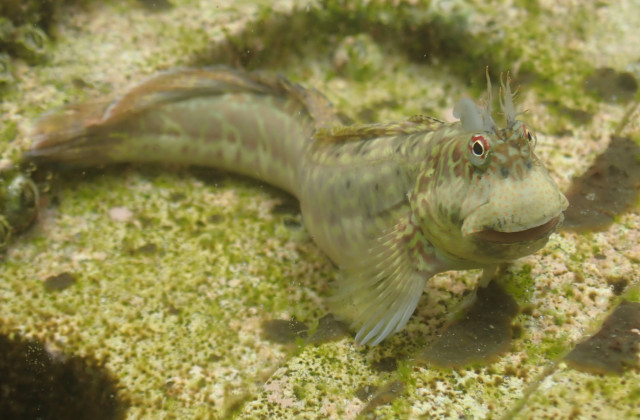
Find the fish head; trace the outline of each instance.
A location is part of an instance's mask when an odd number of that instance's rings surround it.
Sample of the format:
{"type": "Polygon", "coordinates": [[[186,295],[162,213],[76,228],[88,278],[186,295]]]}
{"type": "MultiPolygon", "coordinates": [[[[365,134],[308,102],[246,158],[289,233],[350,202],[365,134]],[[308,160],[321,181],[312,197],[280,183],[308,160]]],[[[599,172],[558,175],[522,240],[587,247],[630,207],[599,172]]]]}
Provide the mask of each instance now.
{"type": "Polygon", "coordinates": [[[499,130],[491,118],[488,107],[484,111],[472,103],[463,101],[456,109],[462,121],[453,125],[438,143],[434,145],[424,162],[410,198],[413,216],[428,240],[444,255],[451,259],[469,262],[473,265],[482,266],[508,261],[531,254],[545,245],[550,235],[563,220],[563,212],[568,206],[568,201],[535,153],[536,135],[524,122],[515,119],[510,92],[506,89],[510,100],[500,101],[507,116],[507,125],[499,130]]]}

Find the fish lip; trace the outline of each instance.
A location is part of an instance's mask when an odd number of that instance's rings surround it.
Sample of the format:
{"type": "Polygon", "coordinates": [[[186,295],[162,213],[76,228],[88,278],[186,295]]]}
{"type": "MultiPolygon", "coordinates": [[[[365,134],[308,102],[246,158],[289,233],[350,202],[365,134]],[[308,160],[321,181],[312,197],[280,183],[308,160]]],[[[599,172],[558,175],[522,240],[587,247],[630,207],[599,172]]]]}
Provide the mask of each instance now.
{"type": "Polygon", "coordinates": [[[563,219],[563,215],[561,214],[550,219],[546,222],[538,226],[525,230],[513,232],[502,232],[491,229],[484,230],[476,233],[473,235],[477,238],[488,242],[504,244],[509,244],[525,242],[531,242],[548,236],[560,223],[563,219]]]}

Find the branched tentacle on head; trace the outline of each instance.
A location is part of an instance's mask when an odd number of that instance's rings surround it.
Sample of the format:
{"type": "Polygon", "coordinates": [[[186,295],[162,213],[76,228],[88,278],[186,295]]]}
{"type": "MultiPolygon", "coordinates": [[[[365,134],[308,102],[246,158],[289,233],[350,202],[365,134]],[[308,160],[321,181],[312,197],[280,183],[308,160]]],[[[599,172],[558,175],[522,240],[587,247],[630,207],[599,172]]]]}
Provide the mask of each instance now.
{"type": "MultiPolygon", "coordinates": [[[[463,129],[470,132],[481,131],[494,133],[500,138],[500,133],[494,120],[492,114],[492,86],[487,66],[486,72],[487,88],[487,94],[485,98],[479,106],[472,100],[468,98],[463,98],[458,102],[454,108],[454,116],[460,119],[463,129]]],[[[516,117],[521,113],[517,111],[514,101],[517,91],[512,92],[510,86],[511,79],[509,73],[506,73],[506,84],[501,73],[500,78],[500,89],[499,100],[502,113],[505,115],[506,123],[506,130],[512,129],[516,121],[516,117]]]]}
{"type": "Polygon", "coordinates": [[[514,104],[513,100],[517,94],[517,90],[512,93],[510,89],[510,84],[511,80],[509,72],[506,75],[506,85],[503,81],[502,74],[500,76],[500,82],[501,86],[500,91],[500,106],[502,111],[505,116],[506,120],[506,128],[511,129],[516,120],[517,115],[519,115],[514,104]]]}

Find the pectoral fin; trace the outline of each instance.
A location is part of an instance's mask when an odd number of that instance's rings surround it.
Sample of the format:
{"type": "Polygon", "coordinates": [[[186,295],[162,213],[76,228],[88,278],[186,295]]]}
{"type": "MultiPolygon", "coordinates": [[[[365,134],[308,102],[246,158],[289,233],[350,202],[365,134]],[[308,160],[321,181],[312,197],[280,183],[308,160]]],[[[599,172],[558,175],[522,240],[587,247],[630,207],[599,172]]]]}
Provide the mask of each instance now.
{"type": "Polygon", "coordinates": [[[426,282],[431,276],[440,271],[436,268],[437,264],[429,264],[435,261],[435,255],[430,253],[431,245],[425,240],[417,227],[407,221],[397,224],[358,254],[353,254],[350,265],[342,267],[338,288],[338,292],[333,300],[334,306],[337,313],[350,321],[353,328],[358,329],[356,340],[359,344],[376,345],[390,335],[402,329],[414,311],[422,294],[426,282]]]}

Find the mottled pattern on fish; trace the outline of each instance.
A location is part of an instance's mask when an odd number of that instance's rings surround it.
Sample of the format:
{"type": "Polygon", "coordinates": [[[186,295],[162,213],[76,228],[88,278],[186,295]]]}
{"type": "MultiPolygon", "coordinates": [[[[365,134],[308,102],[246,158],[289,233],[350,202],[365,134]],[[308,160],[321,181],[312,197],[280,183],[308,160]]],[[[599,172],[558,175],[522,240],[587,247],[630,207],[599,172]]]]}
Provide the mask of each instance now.
{"type": "Polygon", "coordinates": [[[414,311],[428,279],[438,273],[449,270],[484,268],[483,280],[490,278],[498,263],[525,256],[541,248],[561,220],[567,201],[534,153],[535,134],[517,117],[508,83],[502,85],[501,107],[506,117],[506,127],[498,128],[490,115],[491,93],[482,107],[465,98],[454,109],[461,121],[449,124],[430,117],[416,117],[397,123],[340,127],[325,97],[280,78],[275,79],[224,69],[174,71],[154,77],[113,102],[75,106],[43,117],[35,126],[33,148],[26,158],[41,162],[62,162],[84,165],[129,161],[171,162],[214,166],[260,179],[293,193],[300,201],[305,225],[314,242],[341,268],[333,301],[335,310],[358,330],[356,340],[362,344],[376,344],[403,327],[414,311]]]}
{"type": "Polygon", "coordinates": [[[249,76],[236,71],[211,71],[194,69],[162,73],[133,88],[122,97],[112,102],[99,102],[68,107],[63,111],[46,115],[38,121],[35,130],[32,158],[87,166],[91,165],[125,161],[168,162],[214,166],[261,179],[295,194],[297,185],[295,177],[296,168],[304,143],[301,139],[308,138],[317,123],[335,124],[326,99],[313,91],[305,90],[282,79],[264,80],[258,75],[249,76]]]}

